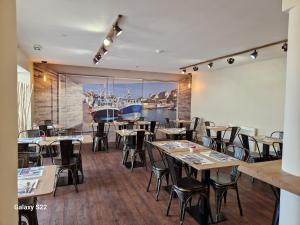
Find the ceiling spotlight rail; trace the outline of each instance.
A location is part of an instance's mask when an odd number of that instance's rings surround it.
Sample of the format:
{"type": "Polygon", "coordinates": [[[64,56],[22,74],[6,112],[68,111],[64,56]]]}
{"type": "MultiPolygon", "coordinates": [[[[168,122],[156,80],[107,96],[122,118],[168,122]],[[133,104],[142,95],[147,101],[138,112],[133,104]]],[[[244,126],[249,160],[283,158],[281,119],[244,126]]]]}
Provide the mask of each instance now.
{"type": "Polygon", "coordinates": [[[197,63],[182,67],[179,69],[183,72],[181,73],[185,73],[188,68],[193,68],[194,72],[198,70],[198,66],[204,64],[208,64],[208,68],[212,68],[214,60],[215,61],[217,61],[222,59],[226,59],[229,64],[233,64],[234,62],[234,58],[232,57],[239,55],[251,52],[250,56],[252,59],[256,59],[258,54],[257,50],[264,48],[265,48],[283,43],[282,49],[285,51],[287,51],[287,44],[288,40],[286,39],[275,42],[271,43],[270,43],[260,46],[252,48],[242,51],[237,52],[230,54],[222,56],[207,60],[197,63]]]}
{"type": "Polygon", "coordinates": [[[102,57],[108,53],[108,48],[113,42],[115,37],[117,37],[121,34],[123,30],[119,27],[119,23],[123,15],[119,14],[117,18],[110,29],[105,38],[103,42],[97,52],[93,59],[94,64],[98,64],[102,57]]]}

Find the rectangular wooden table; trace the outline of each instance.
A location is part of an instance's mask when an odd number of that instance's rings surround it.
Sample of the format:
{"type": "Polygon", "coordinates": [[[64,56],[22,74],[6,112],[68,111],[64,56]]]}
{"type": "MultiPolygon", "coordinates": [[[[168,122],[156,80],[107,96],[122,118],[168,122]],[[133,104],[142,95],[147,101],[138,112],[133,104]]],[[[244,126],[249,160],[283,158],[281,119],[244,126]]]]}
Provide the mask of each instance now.
{"type": "Polygon", "coordinates": [[[238,170],[250,176],[269,184],[273,187],[276,187],[273,189],[276,199],[275,209],[274,211],[272,224],[274,225],[279,223],[279,218],[280,196],[280,189],[282,189],[300,196],[300,177],[295,176],[286,172],[281,169],[282,165],[282,160],[276,160],[272,161],[262,162],[250,164],[245,164],[238,167],[238,170]]]}
{"type": "Polygon", "coordinates": [[[222,150],[222,146],[221,142],[222,138],[222,132],[226,131],[229,128],[225,126],[206,126],[205,129],[207,130],[207,134],[209,129],[209,135],[207,136],[211,136],[210,133],[210,131],[214,131],[216,134],[216,139],[214,140],[217,140],[216,147],[217,145],[217,150],[220,151],[222,150]]]}
{"type": "Polygon", "coordinates": [[[260,135],[258,136],[253,136],[254,139],[259,143],[263,144],[263,156],[265,157],[269,157],[270,147],[271,146],[275,143],[278,143],[281,149],[282,149],[283,141],[283,139],[273,137],[263,136],[265,135],[260,135]]]}
{"type": "MultiPolygon", "coordinates": [[[[206,185],[210,185],[210,170],[215,169],[228,167],[237,166],[245,164],[245,162],[230,157],[230,159],[225,161],[221,161],[214,158],[210,156],[211,151],[216,154],[224,154],[215,151],[208,148],[192,142],[185,140],[179,140],[175,141],[158,141],[152,142],[153,145],[163,152],[184,163],[190,166],[198,171],[202,171],[202,182],[206,184],[206,185]],[[201,164],[195,163],[190,162],[183,159],[183,155],[184,156],[188,154],[195,154],[209,161],[209,163],[205,163],[201,164]]],[[[200,218],[200,210],[198,206],[195,206],[188,210],[192,216],[199,222],[201,221],[207,223],[208,223],[208,212],[204,212],[203,218],[200,218]]],[[[216,222],[219,222],[225,218],[221,215],[215,215],[216,222]]]]}
{"type": "Polygon", "coordinates": [[[91,135],[72,135],[70,136],[57,136],[47,137],[29,138],[18,138],[18,143],[35,143],[40,145],[41,146],[47,146],[51,144],[52,142],[61,140],[70,139],[79,140],[83,143],[81,144],[89,144],[93,143],[93,139],[91,135]]]}
{"type": "MultiPolygon", "coordinates": [[[[46,206],[37,204],[37,197],[47,195],[49,195],[53,193],[55,188],[56,176],[57,166],[53,165],[49,166],[44,166],[43,172],[42,176],[38,177],[37,176],[38,182],[36,189],[34,189],[32,193],[20,195],[18,193],[18,201],[19,199],[18,207],[32,207],[32,213],[36,214],[33,218],[34,221],[29,221],[31,225],[32,224],[38,225],[37,212],[38,209],[45,209],[46,206]],[[27,202],[26,199],[31,199],[29,198],[33,198],[33,201],[32,201],[34,205],[30,205],[32,204],[31,202],[29,206],[26,205],[27,202]]],[[[18,176],[18,180],[25,179],[30,179],[26,176],[18,176]]],[[[25,210],[20,210],[19,213],[19,221],[21,221],[21,212],[25,210]]]]}

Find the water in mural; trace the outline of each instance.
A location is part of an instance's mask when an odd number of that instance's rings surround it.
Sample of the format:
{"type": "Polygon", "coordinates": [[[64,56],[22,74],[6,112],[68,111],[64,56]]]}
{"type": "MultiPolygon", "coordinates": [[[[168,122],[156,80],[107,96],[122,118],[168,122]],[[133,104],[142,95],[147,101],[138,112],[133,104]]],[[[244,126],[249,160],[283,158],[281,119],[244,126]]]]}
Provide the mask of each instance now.
{"type": "Polygon", "coordinates": [[[108,82],[100,84],[83,84],[83,90],[85,98],[83,102],[87,114],[95,121],[111,121],[119,119],[127,120],[131,121],[140,119],[142,117],[149,121],[154,120],[162,122],[167,117],[171,119],[176,119],[177,88],[177,84],[174,82],[154,82],[140,81],[140,82],[124,80],[115,80],[112,82],[108,82]]]}

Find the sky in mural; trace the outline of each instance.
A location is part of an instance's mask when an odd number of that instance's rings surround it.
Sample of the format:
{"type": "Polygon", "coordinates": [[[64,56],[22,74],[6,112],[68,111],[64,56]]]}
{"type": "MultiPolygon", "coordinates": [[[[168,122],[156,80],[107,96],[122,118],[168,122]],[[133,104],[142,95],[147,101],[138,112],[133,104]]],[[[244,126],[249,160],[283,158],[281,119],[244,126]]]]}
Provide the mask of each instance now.
{"type": "MultiPolygon", "coordinates": [[[[142,96],[145,98],[149,97],[149,95],[156,94],[160,92],[167,91],[169,92],[177,88],[177,86],[176,82],[146,82],[142,83],[126,83],[108,84],[108,93],[112,93],[118,97],[125,97],[127,94],[129,89],[132,98],[138,98],[142,96]]],[[[86,92],[92,91],[96,93],[100,93],[104,91],[106,91],[106,84],[83,84],[83,91],[86,92]]]]}

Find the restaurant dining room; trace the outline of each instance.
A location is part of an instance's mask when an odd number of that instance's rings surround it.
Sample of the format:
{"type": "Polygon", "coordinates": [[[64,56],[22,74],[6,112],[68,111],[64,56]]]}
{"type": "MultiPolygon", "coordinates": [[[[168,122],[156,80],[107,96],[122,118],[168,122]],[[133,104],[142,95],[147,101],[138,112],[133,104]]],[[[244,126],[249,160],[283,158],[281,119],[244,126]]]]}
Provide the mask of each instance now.
{"type": "Polygon", "coordinates": [[[182,0],[88,0],[84,1],[56,0],[0,0],[0,100],[1,106],[0,115],[0,225],[205,225],[209,224],[232,225],[300,225],[300,0],[182,0]]]}

